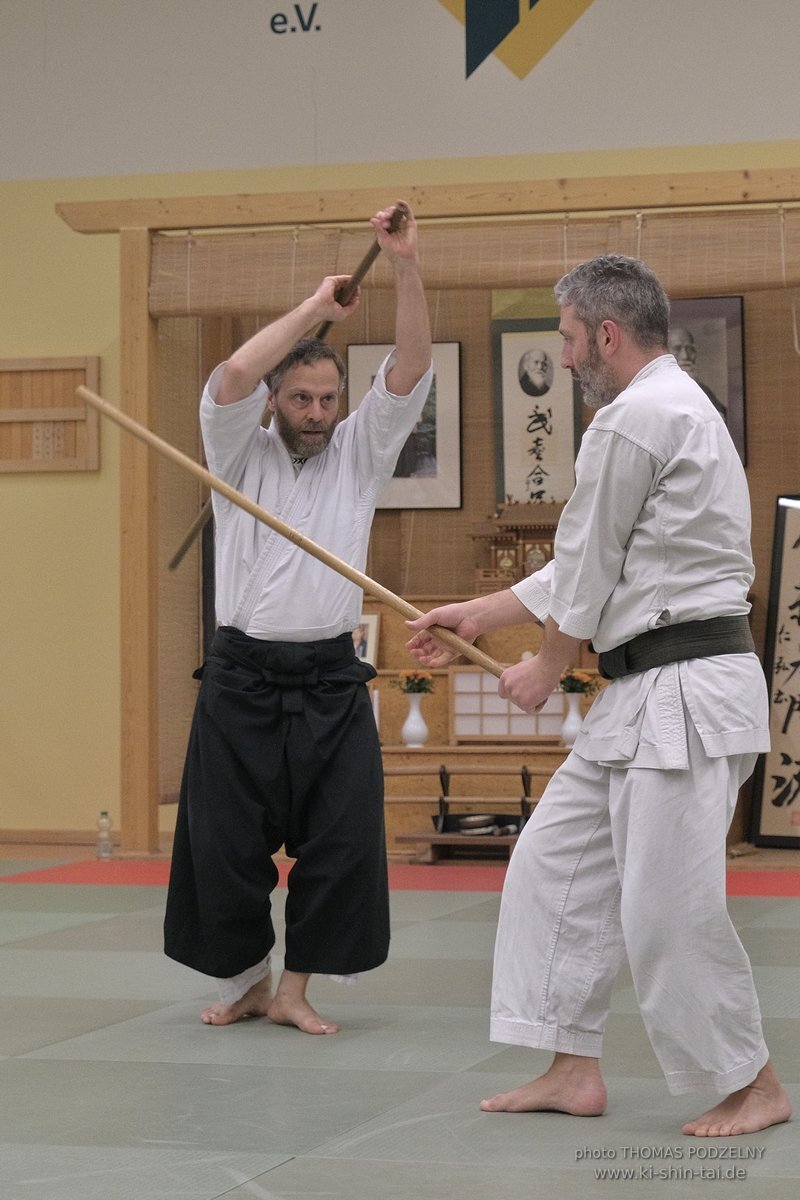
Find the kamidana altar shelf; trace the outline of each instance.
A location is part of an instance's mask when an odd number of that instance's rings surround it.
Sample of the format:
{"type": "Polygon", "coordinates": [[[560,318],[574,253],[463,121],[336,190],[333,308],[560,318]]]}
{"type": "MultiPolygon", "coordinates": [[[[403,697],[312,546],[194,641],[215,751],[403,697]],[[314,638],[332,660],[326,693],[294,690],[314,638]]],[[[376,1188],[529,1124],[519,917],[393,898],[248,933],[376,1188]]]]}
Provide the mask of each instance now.
{"type": "Polygon", "coordinates": [[[473,526],[471,535],[475,548],[475,590],[477,594],[486,594],[499,590],[540,569],[552,556],[555,533],[564,503],[531,503],[511,502],[498,507],[493,517],[473,526]]]}

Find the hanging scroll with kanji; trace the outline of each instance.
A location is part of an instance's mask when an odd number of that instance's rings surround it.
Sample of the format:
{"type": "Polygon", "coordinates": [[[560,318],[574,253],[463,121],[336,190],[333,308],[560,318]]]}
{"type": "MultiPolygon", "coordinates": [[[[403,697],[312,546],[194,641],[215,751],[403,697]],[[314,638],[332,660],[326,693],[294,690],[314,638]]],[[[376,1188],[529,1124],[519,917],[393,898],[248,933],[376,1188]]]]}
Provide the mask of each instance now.
{"type": "Polygon", "coordinates": [[[752,840],[757,846],[800,847],[800,496],[778,497],[775,523],[769,605],[764,663],[769,691],[771,750],[759,758],[755,772],[752,840]]]}
{"type": "Polygon", "coordinates": [[[575,485],[574,463],[583,429],[580,392],[569,371],[560,366],[562,343],[557,320],[549,318],[503,320],[492,322],[495,417],[495,449],[498,504],[565,502],[569,497],[575,485]]]}

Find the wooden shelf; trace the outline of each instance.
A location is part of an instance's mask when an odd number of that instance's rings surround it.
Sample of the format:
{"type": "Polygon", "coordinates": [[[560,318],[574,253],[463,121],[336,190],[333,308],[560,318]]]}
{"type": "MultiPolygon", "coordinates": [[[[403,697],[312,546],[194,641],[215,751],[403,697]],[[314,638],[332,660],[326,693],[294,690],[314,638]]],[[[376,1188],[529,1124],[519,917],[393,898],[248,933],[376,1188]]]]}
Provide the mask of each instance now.
{"type": "Polygon", "coordinates": [[[519,835],[466,836],[457,834],[439,834],[434,832],[430,834],[417,833],[399,834],[395,839],[398,844],[408,844],[417,846],[416,862],[432,863],[456,856],[457,852],[463,851],[465,857],[475,857],[482,851],[488,852],[487,856],[497,857],[502,853],[504,857],[509,857],[519,835]]]}
{"type": "MultiPolygon", "coordinates": [[[[495,811],[518,811],[522,796],[521,767],[526,764],[534,773],[531,780],[531,798],[536,801],[541,795],[552,773],[566,758],[568,750],[561,744],[509,745],[483,745],[429,744],[419,750],[395,745],[382,747],[385,775],[385,814],[387,849],[390,858],[421,861],[410,847],[423,845],[428,839],[427,830],[435,834],[434,819],[439,811],[440,782],[437,768],[446,765],[457,778],[451,790],[451,800],[457,801],[459,813],[495,811]],[[460,767],[478,767],[495,768],[493,773],[458,774],[460,767]],[[402,773],[393,774],[399,767],[402,773]]],[[[467,838],[459,838],[457,845],[467,849],[467,838]]],[[[481,841],[475,836],[475,851],[479,852],[481,841]]]]}

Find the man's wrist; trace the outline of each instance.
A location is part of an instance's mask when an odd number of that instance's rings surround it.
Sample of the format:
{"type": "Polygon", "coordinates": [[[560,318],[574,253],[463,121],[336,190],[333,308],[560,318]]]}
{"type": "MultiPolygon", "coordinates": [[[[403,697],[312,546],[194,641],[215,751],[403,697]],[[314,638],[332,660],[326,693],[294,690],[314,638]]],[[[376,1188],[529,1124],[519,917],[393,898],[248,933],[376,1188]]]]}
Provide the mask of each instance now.
{"type": "Polygon", "coordinates": [[[321,323],[328,318],[328,307],[326,303],[315,296],[310,296],[300,303],[295,310],[296,315],[303,320],[305,327],[309,329],[313,326],[321,323]]]}
{"type": "Polygon", "coordinates": [[[395,274],[399,277],[407,278],[420,276],[420,262],[416,253],[413,257],[395,256],[390,259],[391,264],[395,274]]]}
{"type": "Polygon", "coordinates": [[[502,618],[499,614],[494,613],[491,596],[477,597],[467,603],[470,609],[469,617],[478,628],[478,636],[503,623],[502,618]]]}

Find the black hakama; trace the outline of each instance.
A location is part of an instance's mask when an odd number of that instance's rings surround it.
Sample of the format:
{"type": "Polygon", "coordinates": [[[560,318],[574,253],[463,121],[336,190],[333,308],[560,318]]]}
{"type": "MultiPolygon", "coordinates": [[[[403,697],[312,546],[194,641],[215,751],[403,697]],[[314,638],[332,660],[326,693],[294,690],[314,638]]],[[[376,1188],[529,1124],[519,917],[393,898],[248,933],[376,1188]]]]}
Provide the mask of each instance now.
{"type": "Polygon", "coordinates": [[[290,872],[286,908],[285,967],[293,972],[347,975],[372,969],[387,959],[389,939],[388,891],[380,746],[366,682],[376,675],[372,667],[355,659],[351,634],[309,644],[258,641],[232,627],[219,628],[203,668],[182,783],[165,920],[165,954],[200,972],[220,978],[235,976],[264,959],[275,943],[270,897],[279,877],[272,857],[282,846],[295,861],[290,872]]]}

